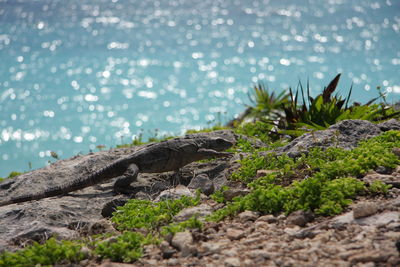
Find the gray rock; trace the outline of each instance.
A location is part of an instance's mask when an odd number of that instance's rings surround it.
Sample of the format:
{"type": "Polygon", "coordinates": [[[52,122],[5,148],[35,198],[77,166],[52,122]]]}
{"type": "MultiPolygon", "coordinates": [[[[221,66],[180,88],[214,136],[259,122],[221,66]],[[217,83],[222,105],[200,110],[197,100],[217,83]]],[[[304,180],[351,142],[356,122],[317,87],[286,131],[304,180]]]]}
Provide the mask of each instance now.
{"type": "Polygon", "coordinates": [[[179,222],[181,222],[189,219],[194,216],[198,217],[199,218],[203,218],[211,214],[213,211],[212,207],[206,204],[201,204],[201,205],[193,207],[186,208],[182,210],[176,215],[174,217],[174,221],[179,222]]]}
{"type": "Polygon", "coordinates": [[[386,225],[391,222],[395,222],[399,220],[400,212],[394,211],[386,211],[381,213],[377,213],[373,215],[356,219],[354,218],[353,211],[346,213],[342,215],[337,216],[332,219],[332,224],[339,225],[343,225],[347,224],[354,223],[361,225],[378,226],[386,225]]]}
{"type": "Polygon", "coordinates": [[[295,139],[289,144],[276,150],[279,153],[290,153],[294,157],[300,156],[302,153],[306,153],[311,147],[319,147],[326,148],[332,146],[343,147],[341,148],[350,149],[356,147],[359,141],[376,136],[382,133],[382,130],[376,125],[368,121],[362,120],[343,120],[325,130],[316,131],[305,134],[295,139]]]}
{"type": "Polygon", "coordinates": [[[375,169],[376,172],[380,174],[390,174],[392,173],[392,169],[384,166],[377,166],[375,169]]]}
{"type": "Polygon", "coordinates": [[[270,258],[270,254],[266,251],[262,249],[254,249],[256,250],[251,250],[247,252],[247,255],[251,258],[259,258],[268,259],[270,258]]]}
{"type": "Polygon", "coordinates": [[[400,121],[396,119],[390,119],[390,120],[380,123],[377,126],[383,131],[396,130],[400,130],[400,121]]]}
{"type": "MultiPolygon", "coordinates": [[[[98,265],[96,266],[101,267],[130,267],[133,265],[129,264],[121,263],[112,262],[108,260],[105,260],[105,261],[98,265]]],[[[91,266],[91,264],[87,264],[87,266],[91,266]]],[[[83,264],[83,266],[86,266],[86,264],[83,264]]]]}
{"type": "Polygon", "coordinates": [[[230,201],[232,201],[234,197],[241,196],[243,196],[249,193],[250,191],[249,189],[245,188],[229,188],[229,189],[223,192],[223,197],[224,195],[225,200],[230,201]]]}
{"type": "Polygon", "coordinates": [[[392,153],[393,153],[398,157],[400,157],[400,148],[398,147],[396,147],[392,149],[392,153]]]}
{"type": "Polygon", "coordinates": [[[192,234],[188,231],[184,231],[186,232],[179,232],[174,235],[171,242],[171,245],[181,251],[183,257],[186,257],[192,254],[194,254],[194,246],[192,246],[193,242],[193,238],[192,234]]]}
{"type": "Polygon", "coordinates": [[[219,190],[224,186],[228,184],[228,182],[227,175],[224,173],[222,173],[218,175],[212,180],[214,185],[214,191],[219,190]]]}
{"type": "Polygon", "coordinates": [[[226,242],[218,241],[220,242],[215,242],[209,241],[211,242],[205,242],[201,244],[201,248],[203,251],[203,255],[208,255],[218,253],[220,252],[227,247],[228,243],[226,242]]]}
{"type": "MultiPolygon", "coordinates": [[[[379,263],[383,263],[387,262],[388,258],[390,257],[390,253],[384,252],[386,251],[375,250],[371,250],[371,251],[359,253],[348,258],[349,261],[351,266],[355,266],[358,263],[368,263],[372,262],[379,263]]],[[[373,265],[369,265],[372,266],[376,266],[374,263],[373,265]]]]}
{"type": "Polygon", "coordinates": [[[165,241],[162,241],[160,245],[160,249],[162,253],[162,257],[165,259],[168,259],[172,257],[177,251],[175,248],[171,247],[169,243],[165,241]]]}
{"type": "MultiPolygon", "coordinates": [[[[170,258],[169,260],[168,258],[167,265],[170,266],[175,266],[179,265],[179,259],[175,258],[170,258]]],[[[150,266],[154,266],[158,263],[157,262],[153,262],[155,263],[150,265],[150,266]]]]}
{"type": "Polygon", "coordinates": [[[237,240],[243,238],[245,236],[245,232],[242,230],[234,228],[228,228],[226,232],[226,237],[230,239],[231,240],[237,240]]]}
{"type": "Polygon", "coordinates": [[[202,193],[203,193],[208,196],[214,192],[214,186],[213,182],[209,179],[208,175],[204,174],[199,174],[193,178],[188,186],[188,188],[196,190],[196,189],[200,189],[202,193]]]}
{"type": "Polygon", "coordinates": [[[376,181],[380,181],[386,184],[388,184],[398,188],[400,188],[400,176],[398,173],[394,173],[390,175],[385,174],[381,174],[373,171],[369,171],[362,179],[362,181],[366,183],[371,184],[376,181]]]}
{"type": "Polygon", "coordinates": [[[290,213],[286,220],[287,224],[290,225],[296,225],[302,227],[303,227],[308,223],[314,220],[314,215],[311,211],[307,211],[300,210],[290,213]]]}
{"type": "Polygon", "coordinates": [[[249,211],[245,211],[238,214],[239,221],[240,220],[242,222],[250,221],[254,221],[259,217],[259,213],[257,212],[249,211]]]}
{"type": "Polygon", "coordinates": [[[195,194],[190,190],[186,187],[182,185],[178,185],[177,187],[168,189],[169,190],[162,191],[159,195],[155,200],[156,201],[158,201],[170,199],[178,199],[182,197],[183,196],[195,197],[195,194]]]}
{"type": "Polygon", "coordinates": [[[240,267],[241,265],[240,259],[237,257],[229,257],[224,260],[224,262],[225,266],[230,267],[240,267]]]}
{"type": "Polygon", "coordinates": [[[35,220],[29,223],[27,228],[20,231],[15,231],[11,239],[11,243],[19,246],[22,245],[28,244],[34,241],[41,243],[47,240],[48,236],[52,236],[57,234],[58,237],[63,238],[74,237],[78,237],[77,233],[71,230],[65,228],[61,230],[58,230],[57,227],[52,227],[40,221],[35,220]]]}
{"type": "Polygon", "coordinates": [[[353,215],[355,219],[370,216],[378,212],[378,205],[372,202],[363,202],[358,204],[353,208],[353,215]]]}
{"type": "Polygon", "coordinates": [[[278,220],[275,216],[271,215],[265,215],[260,217],[255,221],[258,222],[263,222],[272,223],[276,223],[278,220]]]}

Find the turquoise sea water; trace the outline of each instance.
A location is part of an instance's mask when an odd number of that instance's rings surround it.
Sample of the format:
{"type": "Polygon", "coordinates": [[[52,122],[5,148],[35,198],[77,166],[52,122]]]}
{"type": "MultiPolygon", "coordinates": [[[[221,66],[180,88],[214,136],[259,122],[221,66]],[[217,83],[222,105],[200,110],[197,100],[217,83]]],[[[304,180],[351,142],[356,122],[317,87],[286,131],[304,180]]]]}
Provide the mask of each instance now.
{"type": "Polygon", "coordinates": [[[289,1],[277,0],[230,1],[202,0],[132,0],[128,1],[108,0],[0,0],[0,176],[4,176],[13,170],[23,171],[44,166],[53,160],[51,151],[56,152],[60,158],[66,158],[78,153],[86,153],[100,145],[109,147],[128,142],[142,132],[146,138],[155,132],[181,134],[187,129],[205,127],[211,122],[225,122],[241,112],[248,101],[247,93],[253,83],[264,80],[271,89],[280,91],[296,85],[299,78],[305,82],[309,77],[314,95],[339,72],[343,73],[340,87],[345,95],[353,81],[354,85],[353,100],[366,101],[377,95],[375,87],[380,86],[389,93],[388,101],[399,101],[400,85],[400,1],[320,0],[289,1]]]}

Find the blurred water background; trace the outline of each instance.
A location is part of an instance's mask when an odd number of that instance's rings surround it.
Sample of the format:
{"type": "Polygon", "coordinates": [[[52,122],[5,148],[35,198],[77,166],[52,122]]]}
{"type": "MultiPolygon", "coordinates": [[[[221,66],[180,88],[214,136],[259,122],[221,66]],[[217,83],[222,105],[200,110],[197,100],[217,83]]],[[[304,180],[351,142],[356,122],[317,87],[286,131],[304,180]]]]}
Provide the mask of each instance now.
{"type": "Polygon", "coordinates": [[[219,0],[131,0],[127,1],[109,0],[0,0],[0,176],[5,176],[12,170],[23,171],[44,166],[53,160],[51,150],[61,158],[97,150],[96,146],[104,145],[108,148],[123,143],[128,143],[142,132],[145,138],[158,133],[182,134],[187,129],[204,127],[214,123],[224,123],[244,110],[244,105],[249,103],[247,94],[253,83],[264,81],[270,88],[279,92],[297,84],[299,78],[305,82],[309,77],[313,94],[318,93],[338,72],[343,73],[339,86],[344,96],[353,81],[354,85],[353,100],[364,102],[377,95],[376,86],[388,92],[388,101],[393,102],[399,99],[400,83],[400,1],[386,0],[307,0],[301,1],[275,0],[219,0]]]}

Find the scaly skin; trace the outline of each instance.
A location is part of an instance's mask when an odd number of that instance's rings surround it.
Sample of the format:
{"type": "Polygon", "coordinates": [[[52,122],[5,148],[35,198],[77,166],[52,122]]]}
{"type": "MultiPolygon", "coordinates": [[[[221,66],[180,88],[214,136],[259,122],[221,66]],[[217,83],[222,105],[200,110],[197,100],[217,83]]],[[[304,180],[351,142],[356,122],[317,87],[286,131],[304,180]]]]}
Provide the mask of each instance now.
{"type": "Polygon", "coordinates": [[[25,195],[0,202],[1,206],[46,198],[61,195],[88,187],[111,179],[117,177],[121,177],[114,183],[114,189],[119,192],[124,191],[137,177],[139,173],[158,173],[170,171],[176,171],[188,164],[195,161],[217,157],[226,157],[231,155],[231,153],[225,152],[220,152],[232,146],[231,142],[221,138],[200,137],[198,138],[179,138],[152,144],[140,150],[133,154],[118,160],[88,176],[73,180],[62,185],[50,188],[42,192],[34,194],[25,195]]]}

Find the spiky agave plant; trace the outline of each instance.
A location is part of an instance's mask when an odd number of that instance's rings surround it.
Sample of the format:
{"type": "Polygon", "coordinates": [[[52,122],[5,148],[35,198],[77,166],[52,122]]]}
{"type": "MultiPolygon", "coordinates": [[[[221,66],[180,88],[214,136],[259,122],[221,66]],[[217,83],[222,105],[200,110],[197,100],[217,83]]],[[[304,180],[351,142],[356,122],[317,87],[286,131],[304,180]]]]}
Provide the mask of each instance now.
{"type": "Polygon", "coordinates": [[[227,123],[227,126],[233,127],[242,123],[242,122],[257,121],[262,121],[271,124],[271,128],[273,125],[273,121],[280,119],[283,115],[283,107],[289,103],[289,94],[284,91],[278,94],[271,90],[271,91],[266,87],[264,83],[259,82],[253,86],[253,91],[248,93],[249,100],[253,104],[247,105],[245,111],[237,118],[227,123]]]}
{"type": "Polygon", "coordinates": [[[289,93],[283,91],[277,95],[275,91],[271,91],[261,82],[260,82],[253,86],[253,94],[249,94],[249,98],[253,105],[249,107],[250,111],[248,116],[253,118],[260,119],[269,119],[273,120],[282,115],[283,107],[289,103],[289,93]]]}
{"type": "Polygon", "coordinates": [[[310,89],[309,82],[307,82],[307,103],[304,94],[304,89],[300,81],[294,96],[291,87],[289,90],[290,101],[288,105],[284,106],[286,129],[293,130],[301,127],[305,127],[313,129],[324,129],[342,120],[349,119],[360,119],[374,121],[378,121],[394,117],[399,116],[400,112],[395,112],[393,108],[383,104],[371,104],[383,96],[381,94],[377,97],[372,99],[363,105],[356,102],[349,106],[349,103],[353,87],[351,86],[347,97],[343,98],[338,94],[332,95],[337,87],[341,74],[338,74],[324,89],[322,93],[318,95],[314,98],[310,96],[310,89]],[[302,99],[302,104],[299,104],[299,92],[301,93],[302,99]]]}

